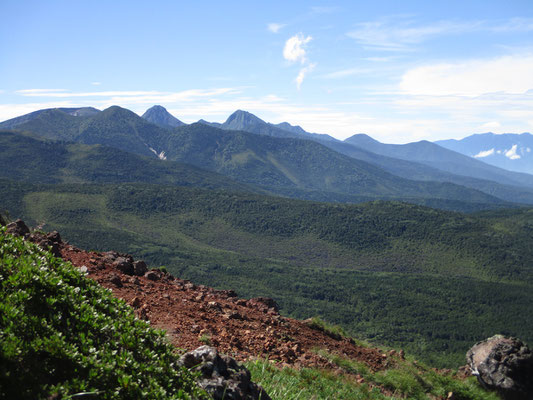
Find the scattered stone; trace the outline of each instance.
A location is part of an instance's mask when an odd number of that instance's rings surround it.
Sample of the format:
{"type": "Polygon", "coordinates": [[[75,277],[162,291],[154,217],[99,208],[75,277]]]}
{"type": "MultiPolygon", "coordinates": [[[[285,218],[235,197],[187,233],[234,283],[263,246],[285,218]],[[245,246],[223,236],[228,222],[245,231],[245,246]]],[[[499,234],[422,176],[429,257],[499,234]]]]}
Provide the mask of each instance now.
{"type": "Polygon", "coordinates": [[[148,273],[148,268],[145,262],[141,260],[133,262],[133,265],[134,275],[139,276],[143,276],[147,271],[148,273]]]}
{"type": "Polygon", "coordinates": [[[119,256],[119,255],[117,252],[113,251],[103,252],[104,261],[108,263],[111,263],[115,261],[119,256]]]}
{"type": "Polygon", "coordinates": [[[155,271],[157,270],[151,270],[147,272],[146,272],[144,276],[145,277],[150,280],[155,281],[159,280],[160,279],[160,275],[155,271]]]}
{"type": "Polygon", "coordinates": [[[277,303],[276,303],[274,299],[265,297],[256,297],[258,298],[253,298],[249,300],[248,299],[247,305],[250,307],[262,309],[263,308],[272,309],[276,312],[280,311],[279,310],[279,307],[277,303]]]}
{"type": "Polygon", "coordinates": [[[139,297],[135,297],[131,302],[130,305],[135,308],[139,308],[141,306],[142,302],[142,301],[139,297]]]}
{"type": "Polygon", "coordinates": [[[258,385],[252,382],[250,373],[245,367],[238,365],[234,359],[224,355],[220,356],[215,348],[208,346],[202,346],[194,350],[184,354],[180,359],[179,363],[187,368],[191,368],[201,374],[199,385],[211,395],[215,400],[250,400],[255,399],[268,400],[272,398],[258,385]]]}
{"type": "Polygon", "coordinates": [[[494,390],[498,391],[501,397],[508,400],[524,400],[533,398],[533,352],[529,349],[527,345],[517,338],[508,338],[501,335],[497,335],[476,344],[467,352],[466,358],[473,375],[477,376],[479,382],[488,389],[494,390]]]}
{"type": "Polygon", "coordinates": [[[84,265],[80,267],[79,270],[81,272],[85,274],[89,273],[88,272],[88,270],[87,266],[84,265]]]}
{"type": "Polygon", "coordinates": [[[6,233],[11,234],[15,236],[25,236],[30,234],[30,230],[29,229],[26,225],[21,219],[18,219],[14,222],[12,222],[8,224],[6,229],[6,233]]]}
{"type": "Polygon", "coordinates": [[[113,283],[116,287],[123,287],[122,281],[121,280],[119,276],[115,274],[114,274],[110,276],[109,282],[113,283]]]}
{"type": "Polygon", "coordinates": [[[207,308],[216,312],[221,312],[222,310],[222,309],[219,303],[215,302],[216,301],[212,301],[207,303],[207,308]]]}

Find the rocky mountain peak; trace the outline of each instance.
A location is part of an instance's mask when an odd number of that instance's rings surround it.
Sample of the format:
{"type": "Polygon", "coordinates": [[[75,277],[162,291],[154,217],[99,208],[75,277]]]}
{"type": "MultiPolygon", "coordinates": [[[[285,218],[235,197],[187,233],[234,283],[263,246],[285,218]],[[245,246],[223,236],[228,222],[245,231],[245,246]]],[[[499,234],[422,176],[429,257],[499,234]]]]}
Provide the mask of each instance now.
{"type": "Polygon", "coordinates": [[[253,114],[249,112],[241,110],[237,110],[229,116],[223,125],[230,127],[233,129],[238,129],[248,125],[255,124],[267,124],[265,122],[253,114]]]}
{"type": "Polygon", "coordinates": [[[171,128],[186,125],[181,121],[168,112],[163,106],[159,105],[154,105],[145,112],[141,117],[149,122],[150,122],[159,126],[167,128],[171,128]]]}

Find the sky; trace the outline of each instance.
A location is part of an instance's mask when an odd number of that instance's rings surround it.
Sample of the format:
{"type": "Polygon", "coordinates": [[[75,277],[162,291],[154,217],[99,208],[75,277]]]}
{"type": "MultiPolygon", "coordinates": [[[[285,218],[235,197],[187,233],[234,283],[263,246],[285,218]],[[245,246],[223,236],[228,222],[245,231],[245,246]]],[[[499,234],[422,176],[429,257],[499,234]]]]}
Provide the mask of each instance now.
{"type": "Polygon", "coordinates": [[[246,110],[269,122],[276,123],[285,121],[311,132],[326,133],[342,140],[356,133],[365,133],[383,142],[391,143],[460,138],[476,133],[533,132],[533,0],[389,1],[216,1],[0,0],[0,122],[41,108],[92,106],[102,110],[116,104],[141,114],[149,107],[158,103],[182,121],[192,123],[202,118],[209,121],[222,122],[236,109],[246,110]]]}

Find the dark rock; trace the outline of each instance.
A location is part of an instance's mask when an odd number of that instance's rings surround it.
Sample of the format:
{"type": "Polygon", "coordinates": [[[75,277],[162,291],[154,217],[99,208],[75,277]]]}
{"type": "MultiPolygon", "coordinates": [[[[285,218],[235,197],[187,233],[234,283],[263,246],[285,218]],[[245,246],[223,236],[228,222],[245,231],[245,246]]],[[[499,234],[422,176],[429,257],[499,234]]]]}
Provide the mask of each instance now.
{"type": "Polygon", "coordinates": [[[134,274],[134,275],[139,276],[143,276],[148,270],[148,268],[145,262],[141,260],[133,262],[134,274]]]}
{"type": "Polygon", "coordinates": [[[233,290],[217,290],[216,293],[222,297],[230,298],[234,298],[237,297],[237,293],[233,290]]]}
{"type": "Polygon", "coordinates": [[[526,344],[516,338],[508,338],[500,335],[496,335],[473,346],[467,353],[467,361],[472,371],[472,374],[477,376],[479,382],[488,389],[497,390],[502,398],[508,400],[518,400],[533,399],[533,353],[526,344]]]}
{"type": "MultiPolygon", "coordinates": [[[[51,240],[48,235],[40,232],[35,231],[29,235],[26,235],[27,239],[32,242],[36,244],[41,248],[49,251],[56,257],[61,257],[60,246],[61,241],[57,242],[51,240]]],[[[59,238],[54,235],[50,236],[55,240],[59,238]]]]}
{"type": "Polygon", "coordinates": [[[48,240],[54,243],[62,243],[62,240],[59,233],[56,231],[54,231],[47,234],[46,237],[48,240]]]}
{"type": "Polygon", "coordinates": [[[29,235],[30,231],[28,227],[26,225],[21,219],[17,219],[16,221],[8,224],[7,226],[6,233],[11,234],[17,236],[22,236],[29,235]]]}
{"type": "Polygon", "coordinates": [[[250,373],[245,367],[238,365],[234,359],[228,356],[223,355],[219,355],[215,348],[208,346],[201,346],[195,350],[187,353],[182,356],[179,363],[184,366],[200,373],[199,385],[211,395],[213,399],[219,400],[223,399],[228,400],[250,400],[254,399],[269,400],[269,395],[258,385],[252,382],[250,373]]]}
{"type": "Polygon", "coordinates": [[[112,275],[109,280],[112,283],[117,287],[122,287],[123,285],[121,280],[119,276],[117,275],[112,275]]]}
{"type": "Polygon", "coordinates": [[[148,279],[154,281],[156,281],[160,279],[160,274],[156,271],[158,270],[151,270],[144,274],[144,276],[148,279]]]}
{"type": "Polygon", "coordinates": [[[128,275],[133,275],[134,273],[134,267],[133,265],[127,258],[123,257],[118,257],[113,263],[113,267],[125,274],[128,275]]]}
{"type": "Polygon", "coordinates": [[[119,255],[117,252],[113,251],[110,251],[102,253],[105,264],[106,263],[111,263],[115,261],[119,256],[119,255]]]}
{"type": "Polygon", "coordinates": [[[262,309],[266,307],[268,309],[272,309],[276,312],[280,311],[279,310],[279,307],[277,303],[276,303],[274,299],[265,297],[256,297],[258,298],[253,298],[249,300],[248,299],[247,305],[250,307],[262,309]]]}

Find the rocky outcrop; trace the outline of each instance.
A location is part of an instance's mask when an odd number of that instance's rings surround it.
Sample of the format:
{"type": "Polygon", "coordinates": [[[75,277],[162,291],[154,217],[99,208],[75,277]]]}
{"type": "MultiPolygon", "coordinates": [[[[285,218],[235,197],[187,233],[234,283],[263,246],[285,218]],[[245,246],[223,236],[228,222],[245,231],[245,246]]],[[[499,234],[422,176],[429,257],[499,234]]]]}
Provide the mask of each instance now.
{"type": "Polygon", "coordinates": [[[194,370],[200,372],[200,378],[199,385],[211,395],[216,400],[222,399],[229,400],[253,400],[257,399],[266,400],[270,399],[269,395],[258,385],[252,382],[250,372],[244,367],[240,365],[231,357],[224,355],[220,355],[214,347],[206,346],[202,346],[194,350],[184,354],[180,359],[180,364],[186,367],[194,370]]]}
{"type": "Polygon", "coordinates": [[[467,361],[471,369],[473,375],[477,376],[479,382],[488,389],[494,390],[498,391],[502,398],[508,400],[520,400],[533,399],[533,352],[529,349],[527,345],[517,338],[508,338],[500,335],[496,335],[473,346],[467,353],[467,361]]]}
{"type": "Polygon", "coordinates": [[[7,225],[6,229],[6,233],[11,234],[17,236],[24,236],[29,235],[30,231],[28,227],[26,225],[21,219],[18,219],[14,222],[12,222],[7,225]]]}

